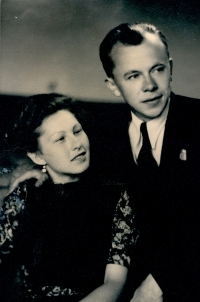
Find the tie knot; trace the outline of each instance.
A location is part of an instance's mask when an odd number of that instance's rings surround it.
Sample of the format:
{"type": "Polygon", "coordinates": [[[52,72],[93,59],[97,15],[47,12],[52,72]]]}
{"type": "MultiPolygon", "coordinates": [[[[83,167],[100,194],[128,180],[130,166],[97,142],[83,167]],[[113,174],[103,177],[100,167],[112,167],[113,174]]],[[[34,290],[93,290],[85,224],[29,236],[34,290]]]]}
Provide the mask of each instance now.
{"type": "Polygon", "coordinates": [[[146,122],[142,122],[144,123],[141,123],[140,130],[142,134],[142,135],[147,133],[147,127],[146,122]]]}
{"type": "Polygon", "coordinates": [[[146,143],[144,144],[148,143],[146,144],[151,145],[149,139],[148,131],[147,130],[147,126],[146,122],[143,122],[140,127],[140,129],[143,139],[143,144],[146,143]]]}
{"type": "Polygon", "coordinates": [[[140,152],[138,156],[138,165],[139,167],[143,167],[146,172],[149,170],[150,171],[156,167],[158,167],[156,162],[152,154],[152,150],[151,145],[148,134],[146,122],[145,122],[141,124],[140,129],[142,136],[143,140],[142,145],[140,152]]]}

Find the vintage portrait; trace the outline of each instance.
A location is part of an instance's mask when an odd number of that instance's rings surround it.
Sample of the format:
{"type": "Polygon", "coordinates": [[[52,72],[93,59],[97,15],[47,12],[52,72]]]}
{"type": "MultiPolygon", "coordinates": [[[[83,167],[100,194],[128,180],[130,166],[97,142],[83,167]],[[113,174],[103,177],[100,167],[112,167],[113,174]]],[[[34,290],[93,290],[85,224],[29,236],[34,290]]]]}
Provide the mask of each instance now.
{"type": "Polygon", "coordinates": [[[200,297],[200,112],[200,3],[196,0],[31,0],[1,0],[0,109],[0,301],[5,302],[57,302],[198,302],[200,297]]]}

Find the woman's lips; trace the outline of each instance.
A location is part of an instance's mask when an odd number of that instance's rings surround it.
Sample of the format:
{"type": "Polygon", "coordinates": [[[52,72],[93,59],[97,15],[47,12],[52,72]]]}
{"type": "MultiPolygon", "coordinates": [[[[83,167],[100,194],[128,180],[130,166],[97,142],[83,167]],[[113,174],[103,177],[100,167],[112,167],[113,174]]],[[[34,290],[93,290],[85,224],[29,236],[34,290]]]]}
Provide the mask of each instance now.
{"type": "Polygon", "coordinates": [[[80,153],[75,156],[71,161],[77,160],[81,160],[81,161],[85,159],[86,152],[84,151],[80,153]]]}

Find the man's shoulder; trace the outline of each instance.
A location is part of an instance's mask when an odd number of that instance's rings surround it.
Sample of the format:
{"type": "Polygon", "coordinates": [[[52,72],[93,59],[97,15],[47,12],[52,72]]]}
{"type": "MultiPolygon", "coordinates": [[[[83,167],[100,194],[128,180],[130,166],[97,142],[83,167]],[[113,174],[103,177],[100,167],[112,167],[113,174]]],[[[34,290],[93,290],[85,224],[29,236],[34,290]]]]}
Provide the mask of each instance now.
{"type": "Polygon", "coordinates": [[[173,93],[171,94],[170,107],[170,115],[176,118],[183,120],[187,119],[188,121],[191,120],[191,121],[196,119],[197,117],[199,121],[200,107],[200,99],[188,97],[187,96],[177,95],[173,93]]]}
{"type": "Polygon", "coordinates": [[[181,106],[179,108],[179,109],[184,108],[186,108],[190,107],[191,109],[196,108],[200,108],[200,99],[190,97],[176,94],[172,93],[171,96],[171,101],[173,105],[181,106]]]}
{"type": "Polygon", "coordinates": [[[199,118],[200,114],[200,99],[191,98],[186,96],[178,95],[176,95],[172,93],[171,95],[170,106],[169,112],[167,120],[167,128],[169,132],[170,133],[175,131],[177,136],[178,135],[186,140],[190,141],[193,140],[197,143],[197,141],[199,141],[198,137],[200,132],[200,122],[199,118]]]}

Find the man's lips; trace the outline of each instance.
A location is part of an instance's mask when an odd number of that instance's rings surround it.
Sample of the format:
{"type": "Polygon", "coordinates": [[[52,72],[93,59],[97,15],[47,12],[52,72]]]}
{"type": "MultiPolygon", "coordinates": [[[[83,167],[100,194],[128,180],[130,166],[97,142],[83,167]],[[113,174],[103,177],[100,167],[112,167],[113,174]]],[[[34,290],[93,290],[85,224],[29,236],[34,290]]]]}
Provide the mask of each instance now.
{"type": "Polygon", "coordinates": [[[161,95],[157,96],[154,96],[156,97],[150,98],[148,99],[143,101],[143,103],[152,102],[157,100],[161,98],[163,96],[161,95]]]}
{"type": "Polygon", "coordinates": [[[87,153],[84,151],[78,154],[73,158],[72,159],[71,161],[73,161],[82,157],[87,153]]]}

